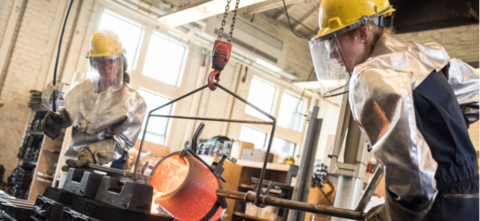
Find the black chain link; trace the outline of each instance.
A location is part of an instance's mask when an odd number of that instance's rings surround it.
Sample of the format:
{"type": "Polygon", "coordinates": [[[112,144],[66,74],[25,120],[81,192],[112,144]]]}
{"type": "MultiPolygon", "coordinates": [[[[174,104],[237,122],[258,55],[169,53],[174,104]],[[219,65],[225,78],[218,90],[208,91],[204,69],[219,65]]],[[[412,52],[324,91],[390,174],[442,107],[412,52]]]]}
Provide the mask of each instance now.
{"type": "Polygon", "coordinates": [[[219,31],[219,36],[218,34],[217,40],[221,40],[222,35],[224,30],[224,28],[226,21],[225,21],[227,17],[227,14],[230,8],[230,6],[229,6],[231,2],[231,0],[227,0],[227,5],[225,7],[225,12],[223,16],[223,21],[222,19],[221,27],[219,31]]]}
{"type": "MultiPolygon", "coordinates": [[[[223,32],[224,32],[224,27],[226,22],[227,14],[230,8],[230,6],[231,0],[227,0],[227,4],[225,7],[225,13],[224,13],[222,21],[220,31],[219,29],[219,34],[217,38],[217,40],[221,40],[223,32]]],[[[233,14],[232,23],[230,27],[230,31],[228,37],[228,43],[231,43],[232,38],[233,34],[234,26],[238,9],[240,2],[240,0],[236,0],[235,9],[233,12],[233,14]]]]}
{"type": "Polygon", "coordinates": [[[231,23],[229,35],[228,37],[228,41],[226,42],[231,43],[233,34],[234,26],[236,19],[236,17],[238,9],[240,2],[240,0],[236,0],[235,10],[233,12],[232,25],[231,23]]]}

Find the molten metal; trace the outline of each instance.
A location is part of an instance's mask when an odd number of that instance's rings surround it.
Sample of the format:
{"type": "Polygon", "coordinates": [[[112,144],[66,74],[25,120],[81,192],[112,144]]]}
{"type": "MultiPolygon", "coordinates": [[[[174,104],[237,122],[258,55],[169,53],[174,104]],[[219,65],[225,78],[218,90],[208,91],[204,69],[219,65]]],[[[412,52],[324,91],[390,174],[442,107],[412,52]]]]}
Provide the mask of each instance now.
{"type": "MultiPolygon", "coordinates": [[[[168,155],[158,162],[153,171],[150,182],[154,189],[154,201],[158,204],[168,213],[178,220],[200,220],[210,211],[217,201],[216,190],[219,189],[219,182],[216,176],[211,172],[209,168],[189,153],[182,158],[180,157],[179,152],[175,152],[168,155]]],[[[219,208],[210,220],[218,220],[223,213],[224,209],[219,208]]]]}

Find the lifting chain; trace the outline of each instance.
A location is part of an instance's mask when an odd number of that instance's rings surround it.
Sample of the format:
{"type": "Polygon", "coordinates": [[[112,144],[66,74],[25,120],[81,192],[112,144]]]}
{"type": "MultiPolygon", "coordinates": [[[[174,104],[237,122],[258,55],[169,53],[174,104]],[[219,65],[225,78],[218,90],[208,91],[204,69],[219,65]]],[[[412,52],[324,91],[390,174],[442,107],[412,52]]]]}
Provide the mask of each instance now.
{"type": "MultiPolygon", "coordinates": [[[[218,35],[217,40],[221,40],[223,32],[224,32],[224,27],[226,23],[226,19],[228,15],[229,14],[227,14],[230,9],[230,6],[231,0],[227,0],[227,4],[225,7],[225,12],[221,23],[221,27],[218,35]]],[[[231,43],[233,34],[234,26],[238,9],[240,2],[240,0],[236,0],[235,9],[233,12],[232,23],[230,27],[230,31],[229,33],[227,42],[230,43],[231,43]]]]}
{"type": "Polygon", "coordinates": [[[221,39],[224,31],[224,27],[226,22],[227,14],[230,8],[231,0],[227,0],[227,4],[225,7],[225,13],[224,13],[221,25],[217,39],[214,43],[212,53],[212,67],[214,70],[209,74],[208,79],[208,86],[212,91],[216,89],[215,83],[218,83],[220,79],[219,78],[221,71],[224,69],[228,62],[230,57],[233,45],[231,43],[233,35],[234,26],[238,9],[241,0],[236,0],[235,9],[233,12],[232,24],[231,24],[227,42],[223,42],[221,39]]]}
{"type": "Polygon", "coordinates": [[[236,0],[235,10],[233,12],[232,23],[230,27],[230,30],[227,42],[230,43],[231,43],[233,35],[234,26],[236,19],[236,17],[238,9],[240,2],[240,0],[236,0]]]}
{"type": "Polygon", "coordinates": [[[224,29],[225,24],[226,22],[227,14],[230,8],[230,6],[231,0],[227,0],[227,5],[225,7],[225,12],[223,16],[222,22],[221,23],[221,27],[219,31],[219,36],[218,34],[217,40],[221,40],[224,29]]]}

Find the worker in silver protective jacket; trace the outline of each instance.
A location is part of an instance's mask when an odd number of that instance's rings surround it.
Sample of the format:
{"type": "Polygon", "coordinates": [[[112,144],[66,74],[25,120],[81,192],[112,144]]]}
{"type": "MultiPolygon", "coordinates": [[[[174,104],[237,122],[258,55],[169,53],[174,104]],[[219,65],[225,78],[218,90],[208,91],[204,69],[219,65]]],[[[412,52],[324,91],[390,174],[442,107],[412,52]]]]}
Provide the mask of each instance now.
{"type": "Polygon", "coordinates": [[[124,72],[127,68],[127,63],[120,39],[113,31],[101,30],[94,33],[90,41],[90,49],[87,55],[88,65],[88,78],[77,83],[65,94],[65,108],[59,110],[59,114],[51,112],[44,118],[44,133],[52,139],[59,137],[62,128],[73,126],[70,144],[65,154],[65,159],[78,157],[78,161],[67,160],[68,165],[74,167],[81,167],[87,163],[106,164],[113,161],[111,167],[122,169],[126,162],[125,156],[128,150],[133,147],[139,134],[146,111],[146,105],[144,99],[135,89],[128,85],[129,78],[128,74],[124,72]]]}
{"type": "Polygon", "coordinates": [[[450,57],[442,47],[435,43],[421,44],[413,42],[403,42],[396,39],[390,33],[394,10],[387,0],[322,0],[319,12],[319,35],[309,42],[311,54],[323,97],[330,97],[347,93],[353,117],[358,124],[367,145],[373,152],[377,160],[385,170],[386,194],[385,204],[372,209],[365,215],[365,220],[400,220],[404,221],[429,220],[479,220],[479,185],[477,157],[468,133],[468,125],[478,120],[479,88],[479,75],[477,71],[462,61],[450,57]]]}

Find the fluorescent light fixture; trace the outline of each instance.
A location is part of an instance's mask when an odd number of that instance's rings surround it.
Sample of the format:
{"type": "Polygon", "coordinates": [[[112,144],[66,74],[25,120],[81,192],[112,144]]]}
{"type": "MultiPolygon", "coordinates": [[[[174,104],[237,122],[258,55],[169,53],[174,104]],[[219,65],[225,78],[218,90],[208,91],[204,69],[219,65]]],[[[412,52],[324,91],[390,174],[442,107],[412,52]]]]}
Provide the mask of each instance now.
{"type": "MultiPolygon", "coordinates": [[[[187,9],[159,18],[158,20],[167,24],[174,27],[190,23],[191,22],[199,20],[219,14],[225,12],[226,1],[222,0],[214,0],[188,9],[187,9]]],[[[265,1],[266,0],[242,0],[240,3],[239,8],[265,1]]],[[[235,1],[231,1],[230,5],[230,9],[234,10],[235,5],[235,1]]],[[[227,19],[231,20],[231,15],[227,19]]],[[[227,31],[230,29],[227,27],[227,31]]]]}
{"type": "Polygon", "coordinates": [[[303,82],[294,82],[294,86],[295,85],[301,88],[314,89],[320,88],[320,85],[318,81],[309,81],[305,82],[305,81],[303,82]]]}

